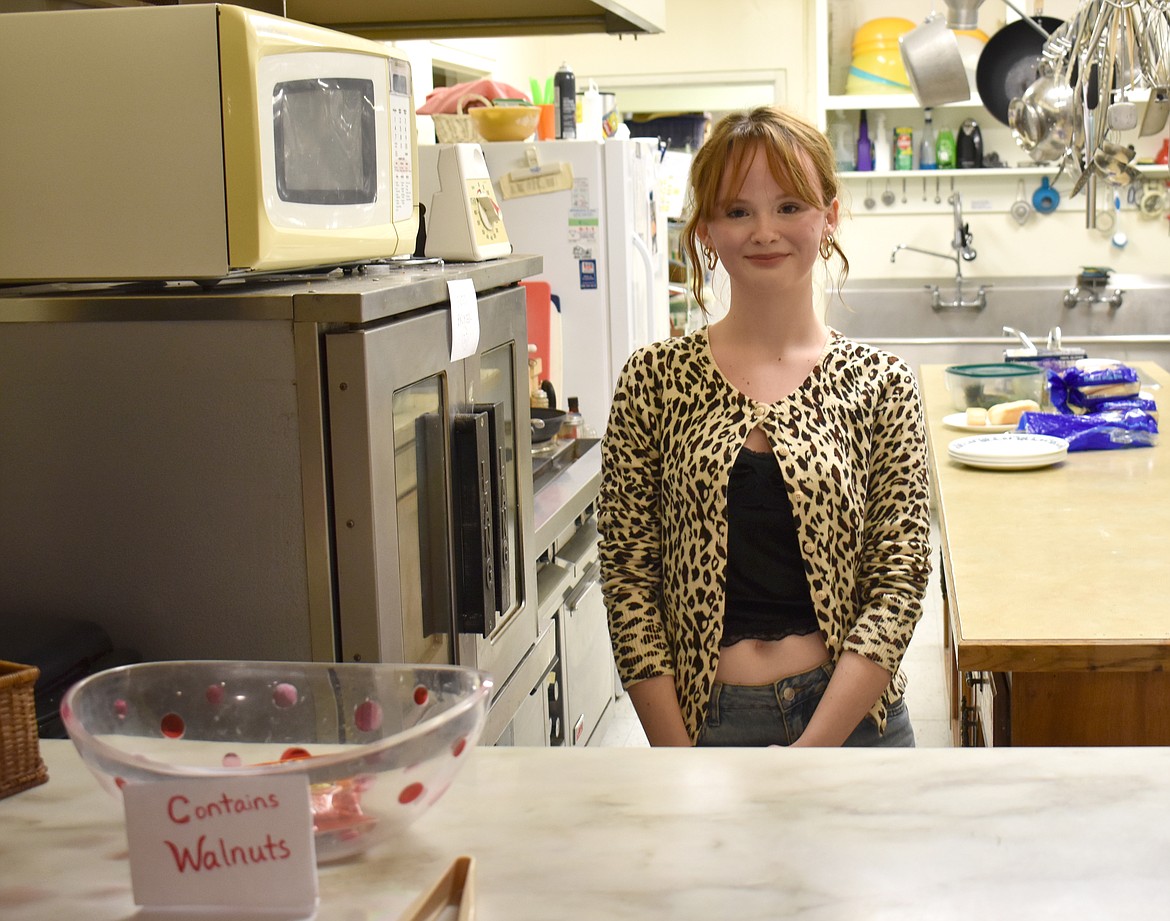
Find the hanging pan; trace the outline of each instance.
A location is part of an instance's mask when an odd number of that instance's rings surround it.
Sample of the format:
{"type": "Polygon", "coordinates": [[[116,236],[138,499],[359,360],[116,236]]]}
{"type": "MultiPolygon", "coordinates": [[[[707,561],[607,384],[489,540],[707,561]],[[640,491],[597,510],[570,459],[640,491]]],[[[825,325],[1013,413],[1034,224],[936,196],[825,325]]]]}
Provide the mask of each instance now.
{"type": "MultiPolygon", "coordinates": [[[[1045,38],[1025,20],[1017,20],[1008,24],[991,36],[980,54],[976,69],[976,84],[983,106],[1001,123],[1009,125],[1009,109],[1012,99],[1023,97],[1025,91],[1039,76],[1045,38]]],[[[1049,36],[1062,24],[1062,20],[1046,16],[1038,16],[1032,18],[1049,36]]]]}

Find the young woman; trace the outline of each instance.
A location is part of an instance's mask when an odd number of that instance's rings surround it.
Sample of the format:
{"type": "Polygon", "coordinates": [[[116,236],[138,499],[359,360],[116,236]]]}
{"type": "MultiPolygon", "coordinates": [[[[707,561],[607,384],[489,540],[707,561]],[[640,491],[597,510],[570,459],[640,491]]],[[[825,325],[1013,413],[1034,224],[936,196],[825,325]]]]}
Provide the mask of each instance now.
{"type": "Polygon", "coordinates": [[[786,111],[763,108],[721,119],[693,160],[684,246],[694,274],[693,292],[703,309],[702,268],[721,263],[731,282],[726,317],[689,335],[650,345],[630,356],[619,380],[605,437],[599,519],[603,582],[617,667],[651,745],[914,745],[899,666],[918,620],[930,565],[925,433],[915,377],[902,360],[852,341],[825,326],[814,302],[813,270],[837,256],[849,267],[835,235],[840,213],[832,147],[821,132],[786,111]]]}

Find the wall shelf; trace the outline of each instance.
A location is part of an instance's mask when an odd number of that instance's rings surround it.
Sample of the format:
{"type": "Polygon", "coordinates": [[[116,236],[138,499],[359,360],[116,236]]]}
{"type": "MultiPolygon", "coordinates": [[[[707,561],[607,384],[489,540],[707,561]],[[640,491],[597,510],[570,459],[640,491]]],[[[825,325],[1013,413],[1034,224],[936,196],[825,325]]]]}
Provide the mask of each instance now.
{"type": "MultiPolygon", "coordinates": [[[[922,112],[922,107],[912,93],[905,94],[856,94],[827,96],[823,101],[823,109],[830,111],[887,110],[899,110],[904,109],[922,112]]],[[[958,102],[947,103],[935,108],[942,109],[983,108],[982,101],[976,93],[967,100],[958,102]]]]}
{"type": "MultiPolygon", "coordinates": [[[[1057,163],[1021,167],[969,169],[923,170],[842,171],[838,175],[843,180],[933,178],[1021,178],[1046,175],[1054,177],[1059,168],[1057,163]]],[[[1142,174],[1143,180],[1170,177],[1170,167],[1162,164],[1134,164],[1135,168],[1142,174]]]]}

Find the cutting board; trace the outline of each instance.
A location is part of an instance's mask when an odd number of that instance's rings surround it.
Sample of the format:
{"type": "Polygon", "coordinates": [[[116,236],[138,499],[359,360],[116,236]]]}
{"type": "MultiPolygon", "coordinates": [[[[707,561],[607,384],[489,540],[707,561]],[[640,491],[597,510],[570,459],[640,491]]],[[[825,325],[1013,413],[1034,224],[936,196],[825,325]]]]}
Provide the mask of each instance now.
{"type": "Polygon", "coordinates": [[[563,352],[561,323],[558,299],[552,295],[550,283],[542,281],[520,281],[526,292],[528,343],[535,346],[535,353],[528,356],[541,359],[542,379],[550,382],[554,388],[558,407],[563,409],[570,394],[565,394],[563,388],[563,352]]]}

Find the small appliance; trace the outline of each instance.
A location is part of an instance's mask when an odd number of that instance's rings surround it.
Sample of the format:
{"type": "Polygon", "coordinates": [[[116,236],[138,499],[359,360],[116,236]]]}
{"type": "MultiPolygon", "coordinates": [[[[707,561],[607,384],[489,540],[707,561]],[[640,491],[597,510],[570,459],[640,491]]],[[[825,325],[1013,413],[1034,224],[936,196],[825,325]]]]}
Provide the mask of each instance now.
{"type": "Polygon", "coordinates": [[[508,255],[512,250],[481,146],[477,142],[439,145],[424,145],[419,152],[420,178],[420,198],[423,205],[426,236],[424,255],[429,258],[476,262],[508,255]]]}
{"type": "Polygon", "coordinates": [[[233,275],[341,265],[412,252],[417,232],[416,133],[410,64],[378,43],[229,4],[174,5],[13,13],[0,17],[0,118],[5,137],[0,153],[4,206],[0,210],[0,281],[216,280],[233,275]]]}

